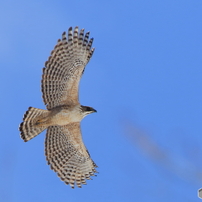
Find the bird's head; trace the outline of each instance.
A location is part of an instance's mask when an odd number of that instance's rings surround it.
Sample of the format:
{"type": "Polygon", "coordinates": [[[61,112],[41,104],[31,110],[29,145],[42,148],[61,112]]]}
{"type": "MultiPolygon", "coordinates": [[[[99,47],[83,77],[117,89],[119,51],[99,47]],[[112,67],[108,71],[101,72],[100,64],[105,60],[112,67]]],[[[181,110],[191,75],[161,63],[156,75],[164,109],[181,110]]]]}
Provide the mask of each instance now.
{"type": "Polygon", "coordinates": [[[94,108],[87,106],[82,106],[81,104],[81,111],[84,116],[84,117],[89,114],[96,112],[97,112],[94,108]]]}

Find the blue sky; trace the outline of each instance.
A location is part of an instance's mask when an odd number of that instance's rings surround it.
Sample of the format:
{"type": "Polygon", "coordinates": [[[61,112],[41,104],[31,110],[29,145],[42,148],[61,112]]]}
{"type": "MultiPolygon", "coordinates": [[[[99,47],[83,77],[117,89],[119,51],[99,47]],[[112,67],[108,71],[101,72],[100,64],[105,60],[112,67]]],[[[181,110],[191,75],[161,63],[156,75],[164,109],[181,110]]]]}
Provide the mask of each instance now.
{"type": "Polygon", "coordinates": [[[184,1],[165,0],[105,1],[77,1],[42,1],[8,0],[0,3],[0,57],[1,73],[0,77],[1,89],[1,102],[0,181],[0,201],[24,202],[47,201],[95,202],[172,201],[198,201],[197,190],[202,187],[202,137],[201,123],[202,119],[202,90],[202,0],[184,1]],[[86,117],[82,122],[82,132],[84,141],[93,159],[99,167],[99,174],[90,181],[81,189],[77,188],[73,190],[62,182],[46,163],[44,152],[45,131],[29,142],[25,143],[20,139],[18,127],[27,108],[31,106],[44,109],[40,89],[42,69],[51,51],[63,32],[71,26],[77,26],[91,32],[96,50],[85,72],[80,84],[80,104],[91,106],[99,112],[86,117]]]}

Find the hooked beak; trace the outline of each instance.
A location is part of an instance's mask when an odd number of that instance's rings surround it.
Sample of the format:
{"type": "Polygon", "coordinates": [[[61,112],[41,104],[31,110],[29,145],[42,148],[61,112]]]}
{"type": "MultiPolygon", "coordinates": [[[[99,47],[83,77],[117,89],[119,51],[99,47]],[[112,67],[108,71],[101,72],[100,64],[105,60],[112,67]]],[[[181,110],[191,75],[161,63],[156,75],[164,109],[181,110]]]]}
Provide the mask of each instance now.
{"type": "Polygon", "coordinates": [[[91,110],[93,111],[93,113],[98,111],[94,109],[91,110]]]}

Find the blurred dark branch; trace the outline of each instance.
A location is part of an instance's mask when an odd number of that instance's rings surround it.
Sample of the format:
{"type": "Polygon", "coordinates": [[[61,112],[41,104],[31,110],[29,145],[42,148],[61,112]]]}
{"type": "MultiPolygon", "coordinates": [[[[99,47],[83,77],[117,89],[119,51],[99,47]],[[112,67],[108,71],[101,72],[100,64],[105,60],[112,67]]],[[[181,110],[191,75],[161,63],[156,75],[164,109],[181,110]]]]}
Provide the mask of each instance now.
{"type": "MultiPolygon", "coordinates": [[[[202,151],[199,146],[198,148],[197,146],[197,142],[191,147],[182,148],[182,151],[186,151],[186,152],[185,155],[179,153],[175,155],[172,155],[172,148],[169,148],[169,144],[167,149],[165,150],[152,139],[152,136],[147,134],[146,132],[133,124],[131,122],[127,121],[128,122],[124,122],[124,134],[130,141],[136,147],[144,154],[154,162],[160,166],[162,166],[166,169],[173,174],[174,174],[183,179],[191,181],[195,183],[202,183],[202,167],[197,163],[202,161],[198,158],[198,162],[190,160],[190,155],[198,156],[202,157],[202,151]],[[198,154],[193,154],[193,150],[198,152],[198,154]],[[189,156],[187,155],[186,154],[189,153],[189,156]]],[[[189,144],[189,141],[187,141],[186,144],[189,144]]],[[[179,145],[180,148],[184,145],[179,145]]]]}

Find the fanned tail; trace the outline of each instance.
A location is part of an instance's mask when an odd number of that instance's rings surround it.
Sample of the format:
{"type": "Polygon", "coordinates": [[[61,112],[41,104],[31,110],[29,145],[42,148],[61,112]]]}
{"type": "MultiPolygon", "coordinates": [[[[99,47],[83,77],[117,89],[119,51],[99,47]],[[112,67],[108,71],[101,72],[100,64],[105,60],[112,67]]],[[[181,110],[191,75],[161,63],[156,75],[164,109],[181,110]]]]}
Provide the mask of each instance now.
{"type": "Polygon", "coordinates": [[[24,115],[23,120],[24,121],[20,124],[19,129],[21,133],[20,135],[22,139],[26,142],[33,138],[39,134],[48,127],[42,124],[38,124],[39,120],[46,116],[49,112],[46,110],[39,109],[37,108],[29,107],[29,108],[24,115]]]}

